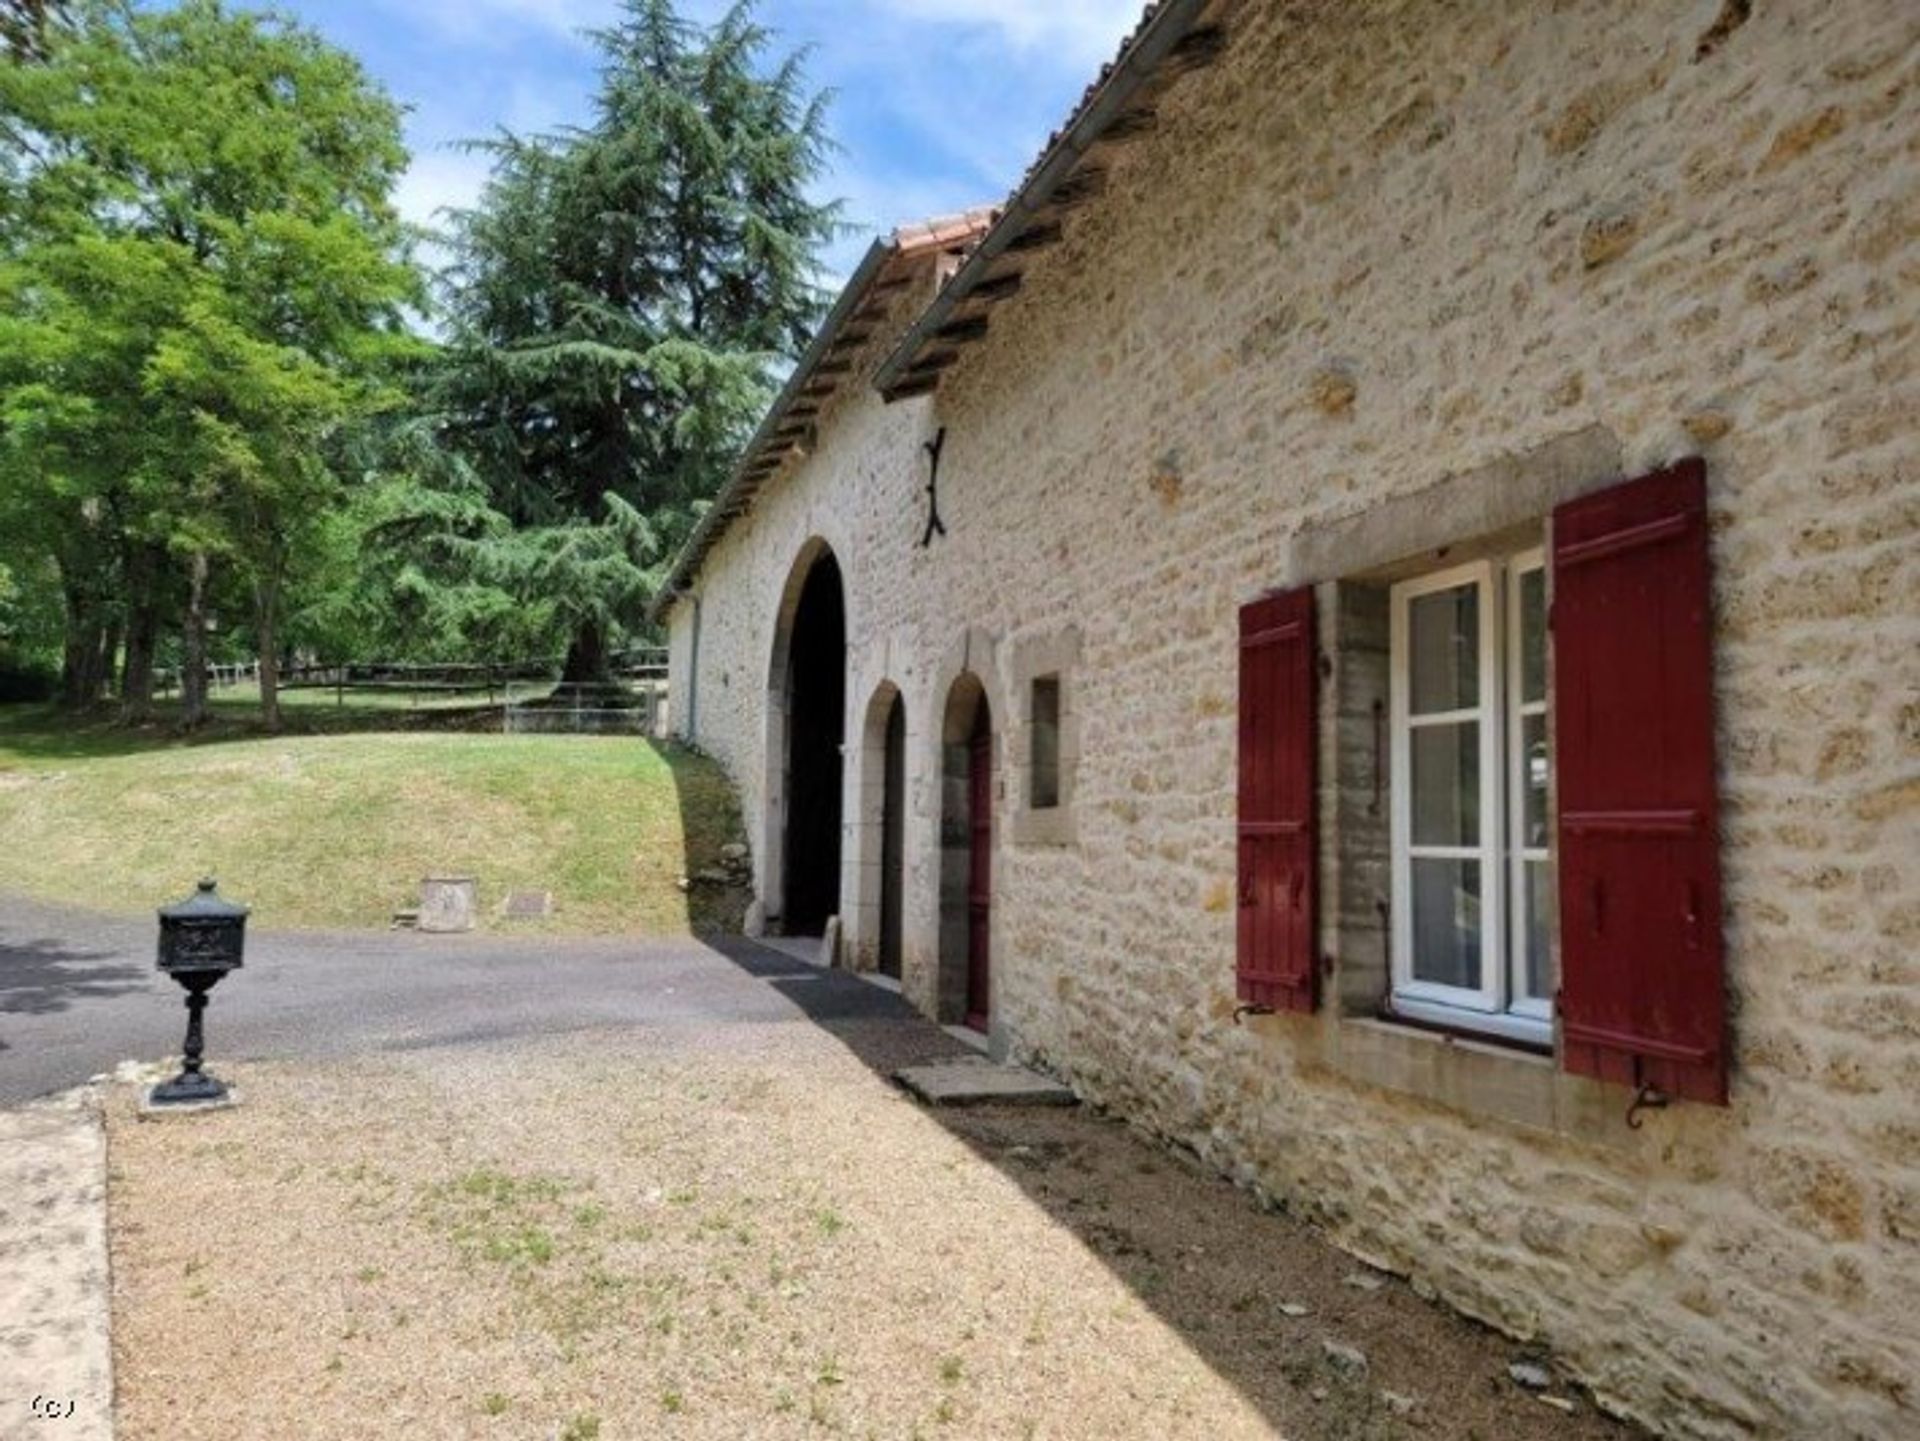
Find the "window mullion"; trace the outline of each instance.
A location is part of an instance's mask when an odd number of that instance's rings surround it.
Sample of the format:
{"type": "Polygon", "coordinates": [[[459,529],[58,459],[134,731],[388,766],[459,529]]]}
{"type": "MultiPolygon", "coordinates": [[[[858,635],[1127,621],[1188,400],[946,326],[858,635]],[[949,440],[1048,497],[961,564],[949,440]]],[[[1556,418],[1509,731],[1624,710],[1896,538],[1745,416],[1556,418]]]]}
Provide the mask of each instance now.
{"type": "Polygon", "coordinates": [[[1506,912],[1509,886],[1505,870],[1503,784],[1505,743],[1504,706],[1506,692],[1501,641],[1505,629],[1504,568],[1490,564],[1480,579],[1480,709],[1481,837],[1483,946],[1482,995],[1495,1012],[1506,1010],[1510,994],[1506,912]]]}
{"type": "Polygon", "coordinates": [[[1507,655],[1502,669],[1505,727],[1502,774],[1506,790],[1503,864],[1511,886],[1505,914],[1510,929],[1504,962],[1509,994],[1502,1009],[1511,1010],[1525,995],[1527,877],[1524,840],[1526,790],[1522,666],[1524,662],[1523,611],[1518,591],[1523,570],[1510,564],[1503,572],[1504,627],[1507,655]]]}

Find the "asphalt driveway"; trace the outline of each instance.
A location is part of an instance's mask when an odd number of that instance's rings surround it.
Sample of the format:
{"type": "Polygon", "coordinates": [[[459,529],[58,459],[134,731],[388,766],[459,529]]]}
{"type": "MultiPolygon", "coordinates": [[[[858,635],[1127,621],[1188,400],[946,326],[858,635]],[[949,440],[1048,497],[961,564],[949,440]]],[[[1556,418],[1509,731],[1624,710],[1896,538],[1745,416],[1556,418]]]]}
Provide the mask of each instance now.
{"type": "MultiPolygon", "coordinates": [[[[400,933],[264,933],[250,937],[245,968],[218,986],[207,1019],[208,1062],[342,1057],[621,1027],[634,1028],[641,1046],[648,1028],[894,1018],[911,1023],[916,1014],[895,996],[846,974],[825,972],[739,938],[644,941],[432,936],[400,933]]],[[[178,1053],[186,1021],[182,992],[154,970],[156,926],[0,895],[0,1107],[74,1086],[129,1059],[154,1060],[178,1053]]],[[[920,1023],[922,1042],[950,1045],[936,1028],[920,1023]]]]}

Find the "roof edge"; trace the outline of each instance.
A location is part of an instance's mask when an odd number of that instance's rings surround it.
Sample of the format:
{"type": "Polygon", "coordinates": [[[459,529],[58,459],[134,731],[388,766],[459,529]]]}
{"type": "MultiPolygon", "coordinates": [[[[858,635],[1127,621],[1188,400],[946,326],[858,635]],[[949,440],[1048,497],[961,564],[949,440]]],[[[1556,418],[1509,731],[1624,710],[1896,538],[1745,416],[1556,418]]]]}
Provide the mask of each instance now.
{"type": "Polygon", "coordinates": [[[812,373],[858,307],[868,287],[895,251],[890,238],[884,237],[873,242],[779,394],[739,456],[727,484],[718,493],[687,540],[649,605],[645,617],[648,623],[658,623],[689,582],[737,504],[749,499],[754,488],[745,479],[762,447],[779,431],[794,400],[811,381],[812,373]]]}
{"type": "Polygon", "coordinates": [[[1016,240],[1049,208],[1049,199],[1060,189],[1117,117],[1157,73],[1164,62],[1207,11],[1214,0],[1167,0],[1130,38],[1110,70],[1089,92],[1070,121],[1053,139],[968,258],[883,361],[875,377],[875,387],[891,401],[902,397],[888,394],[901,385],[916,358],[1016,240]]]}
{"type": "Polygon", "coordinates": [[[818,367],[838,342],[890,261],[912,259],[975,240],[991,219],[993,211],[981,208],[900,227],[874,241],[847,281],[816,334],[735,463],[731,475],[677,555],[663,583],[647,607],[645,621],[656,625],[695,578],[708,552],[732,519],[744,510],[761,485],[778,471],[766,469],[768,448],[787,425],[796,401],[814,384],[818,367]]]}

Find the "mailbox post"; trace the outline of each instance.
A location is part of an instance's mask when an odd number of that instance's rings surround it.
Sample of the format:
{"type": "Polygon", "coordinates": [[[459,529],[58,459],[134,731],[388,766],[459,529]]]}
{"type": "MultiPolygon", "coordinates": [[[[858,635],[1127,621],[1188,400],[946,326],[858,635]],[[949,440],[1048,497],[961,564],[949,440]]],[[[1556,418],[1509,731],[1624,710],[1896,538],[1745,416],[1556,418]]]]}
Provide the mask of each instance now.
{"type": "Polygon", "coordinates": [[[154,1106],[203,1104],[220,1101],[228,1095],[225,1085],[202,1070],[203,1015],[208,1003],[207,992],[229,971],[242,967],[247,908],[219,897],[214,879],[204,879],[193,897],[159,911],[160,934],[157,966],[185,989],[189,1020],[184,1047],[184,1066],[180,1075],[154,1088],[149,1099],[154,1106]]]}

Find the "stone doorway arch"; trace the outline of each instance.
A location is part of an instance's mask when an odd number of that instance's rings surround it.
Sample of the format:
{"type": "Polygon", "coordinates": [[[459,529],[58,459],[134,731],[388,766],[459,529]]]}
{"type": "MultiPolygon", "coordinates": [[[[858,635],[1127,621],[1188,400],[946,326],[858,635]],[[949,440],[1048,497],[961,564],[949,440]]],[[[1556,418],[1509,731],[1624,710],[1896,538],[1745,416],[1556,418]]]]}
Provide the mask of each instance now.
{"type": "Polygon", "coordinates": [[[967,670],[948,689],[941,733],[940,913],[939,1019],[985,1033],[991,1030],[993,1002],[992,967],[992,889],[994,785],[994,728],[987,692],[979,677],[967,670]]]}
{"type": "Polygon", "coordinates": [[[766,811],[763,850],[762,904],[768,931],[789,935],[822,936],[829,919],[840,913],[843,766],[847,667],[845,587],[837,558],[825,542],[815,538],[802,548],[782,593],[769,672],[766,811]]]}
{"type": "Polygon", "coordinates": [[[855,885],[855,915],[849,928],[857,968],[876,971],[895,980],[903,980],[905,948],[908,737],[905,700],[897,684],[884,680],[874,691],[865,708],[860,750],[855,885]]]}

